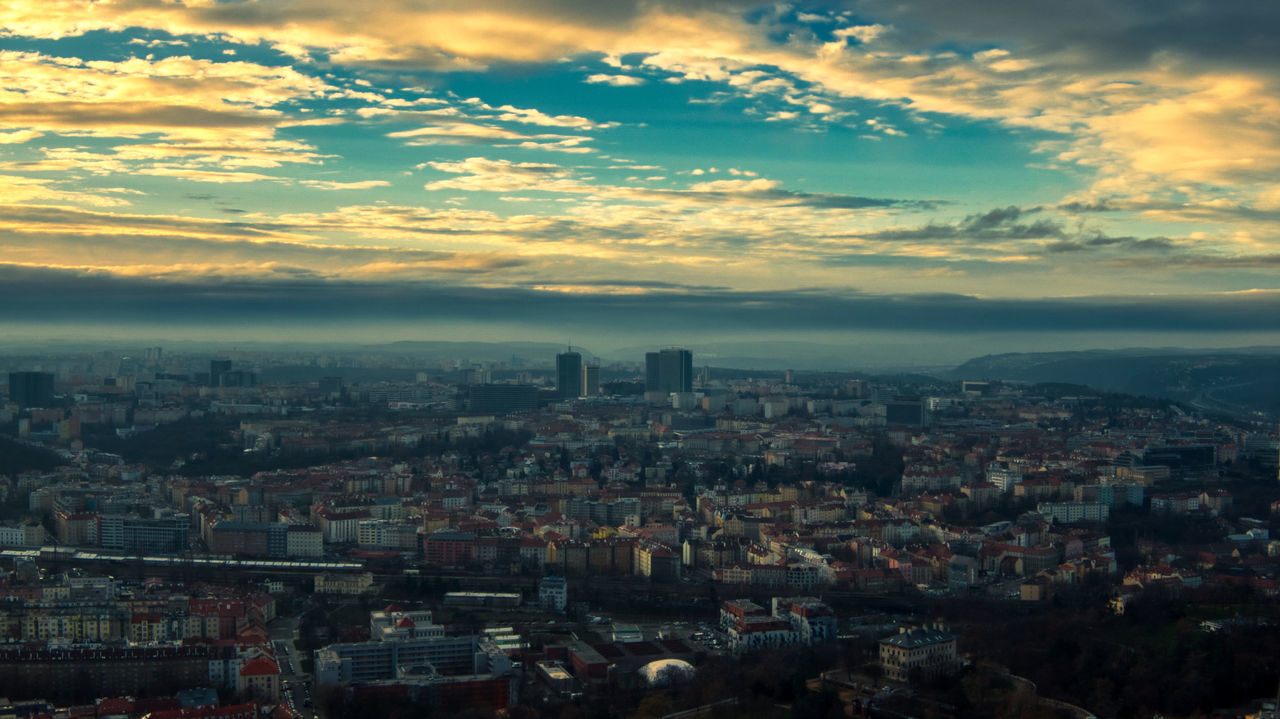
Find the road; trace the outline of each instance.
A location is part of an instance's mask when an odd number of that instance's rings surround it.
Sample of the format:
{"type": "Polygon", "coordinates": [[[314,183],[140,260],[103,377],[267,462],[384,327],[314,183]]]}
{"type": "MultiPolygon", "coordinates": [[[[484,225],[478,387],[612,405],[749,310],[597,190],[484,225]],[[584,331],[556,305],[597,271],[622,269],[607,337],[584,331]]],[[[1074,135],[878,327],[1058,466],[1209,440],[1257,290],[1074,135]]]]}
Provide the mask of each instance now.
{"type": "Polygon", "coordinates": [[[311,676],[301,672],[303,655],[298,650],[296,644],[299,633],[300,615],[274,619],[269,628],[269,635],[275,650],[281,673],[281,699],[289,704],[298,716],[308,719],[315,719],[315,713],[311,705],[311,676]]]}

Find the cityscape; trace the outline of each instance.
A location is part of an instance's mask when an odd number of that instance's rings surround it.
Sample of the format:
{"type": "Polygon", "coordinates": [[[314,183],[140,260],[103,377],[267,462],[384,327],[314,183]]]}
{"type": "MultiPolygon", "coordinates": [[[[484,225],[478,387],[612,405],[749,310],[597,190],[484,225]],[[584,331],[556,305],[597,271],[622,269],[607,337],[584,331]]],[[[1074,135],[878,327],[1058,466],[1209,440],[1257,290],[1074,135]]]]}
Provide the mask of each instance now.
{"type": "Polygon", "coordinates": [[[1280,42],[1280,5],[1272,0],[975,0],[376,0],[6,0],[0,17],[0,719],[844,719],[1280,719],[1280,42]]]}
{"type": "Polygon", "coordinates": [[[0,413],[0,498],[0,672],[9,716],[241,717],[446,716],[1118,716],[1222,712],[1269,716],[1277,679],[1280,474],[1277,415],[1207,413],[1177,402],[1056,383],[787,370],[759,371],[704,366],[689,348],[659,347],[631,359],[604,359],[584,348],[546,345],[542,356],[434,361],[370,352],[229,351],[189,354],[152,347],[3,357],[8,399],[0,413]]]}

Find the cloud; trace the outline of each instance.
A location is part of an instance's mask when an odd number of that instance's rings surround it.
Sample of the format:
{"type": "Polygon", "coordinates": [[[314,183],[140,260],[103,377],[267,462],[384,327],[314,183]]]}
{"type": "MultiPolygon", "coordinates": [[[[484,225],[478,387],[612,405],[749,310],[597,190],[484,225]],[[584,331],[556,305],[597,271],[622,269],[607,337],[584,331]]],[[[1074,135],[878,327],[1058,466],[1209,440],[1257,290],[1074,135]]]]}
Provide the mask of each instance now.
{"type": "MultiPolygon", "coordinates": [[[[641,56],[644,67],[675,80],[720,83],[729,94],[783,98],[806,86],[805,114],[781,108],[753,108],[762,118],[788,122],[840,122],[851,99],[889,103],[913,112],[957,117],[1061,134],[1065,146],[1053,159],[1096,172],[1096,197],[1164,192],[1179,182],[1210,183],[1230,191],[1280,171],[1280,129],[1265,120],[1280,111],[1280,84],[1273,71],[1280,57],[1272,39],[1280,28],[1280,11],[1266,2],[1214,3],[1184,0],[1159,6],[1137,0],[1091,1],[1056,7],[996,0],[977,14],[940,0],[871,0],[859,6],[859,17],[875,19],[818,33],[792,19],[813,12],[751,12],[748,3],[621,2],[588,9],[570,2],[430,4],[391,0],[371,8],[330,0],[294,0],[276,3],[100,3],[91,14],[71,0],[21,0],[10,4],[5,26],[9,34],[38,38],[61,38],[95,31],[137,27],[170,33],[177,41],[214,36],[249,45],[266,42],[304,62],[322,54],[329,62],[361,67],[475,71],[499,65],[553,63],[568,58],[641,56]]],[[[187,72],[209,88],[261,73],[251,64],[217,63],[232,72],[187,72]]],[[[514,121],[586,129],[567,117],[514,108],[501,115],[514,121]]],[[[253,83],[261,94],[294,80],[284,70],[274,82],[253,83]]],[[[526,146],[579,152],[581,145],[528,142],[526,146]]],[[[223,122],[262,120],[254,113],[224,112],[223,122]]],[[[156,114],[129,117],[126,107],[113,110],[125,126],[156,114]]],[[[872,129],[890,136],[904,131],[880,120],[872,129]]],[[[170,72],[165,82],[177,86],[184,76],[170,72]]]]}
{"type": "Polygon", "coordinates": [[[528,134],[494,125],[460,121],[442,121],[414,129],[387,133],[388,138],[399,139],[412,146],[451,145],[491,145],[499,147],[517,147],[577,153],[589,153],[595,151],[584,143],[591,143],[592,137],[561,134],[528,134]]]}
{"type": "Polygon", "coordinates": [[[585,78],[584,82],[590,84],[604,84],[616,87],[629,87],[642,85],[647,82],[644,78],[635,76],[625,75],[597,74],[592,74],[585,78]]]}
{"type": "MultiPolygon", "coordinates": [[[[802,207],[831,210],[852,210],[906,206],[919,206],[923,203],[835,194],[798,192],[782,189],[778,181],[765,178],[720,180],[694,183],[687,189],[662,189],[613,185],[580,179],[570,168],[548,163],[521,163],[477,157],[472,157],[460,162],[428,162],[427,167],[459,176],[427,183],[424,189],[433,190],[446,189],[510,193],[520,191],[532,191],[582,195],[605,199],[695,205],[746,205],[780,207],[802,207]]],[[[691,174],[705,174],[695,170],[691,174]]]]}
{"type": "Polygon", "coordinates": [[[533,190],[552,192],[587,193],[592,191],[592,186],[571,179],[571,171],[558,165],[549,163],[517,162],[476,157],[471,157],[459,162],[428,162],[428,166],[442,172],[458,175],[452,178],[430,182],[423,187],[428,190],[447,189],[509,193],[518,191],[533,190]]]}
{"type": "Polygon", "coordinates": [[[32,130],[12,130],[14,131],[0,132],[0,144],[21,144],[43,136],[43,132],[32,130]]]}
{"type": "Polygon", "coordinates": [[[561,326],[606,327],[620,324],[640,330],[685,331],[692,327],[718,326],[729,330],[877,330],[946,333],[1020,333],[1045,331],[1092,333],[1114,331],[1230,333],[1280,330],[1280,293],[1265,292],[1153,297],[1106,297],[994,300],[947,294],[888,295],[799,291],[773,292],[728,292],[690,288],[657,288],[660,292],[574,291],[479,288],[442,283],[327,280],[293,268],[284,268],[271,280],[213,275],[200,278],[168,279],[137,278],[98,271],[39,268],[0,264],[0,302],[21,304],[47,322],[90,322],[106,318],[147,317],[149,321],[239,323],[246,312],[263,320],[311,321],[322,317],[328,326],[370,321],[542,322],[553,316],[561,326]]]}
{"type": "Polygon", "coordinates": [[[70,202],[98,207],[111,207],[128,206],[128,200],[114,196],[118,193],[114,188],[89,190],[67,189],[65,183],[50,179],[7,175],[0,175],[0,197],[9,202],[70,202]]]}
{"type": "Polygon", "coordinates": [[[301,184],[317,189],[334,191],[343,190],[360,190],[390,186],[390,182],[382,180],[370,180],[346,182],[310,180],[302,180],[301,184]]]}
{"type": "Polygon", "coordinates": [[[281,223],[245,221],[199,221],[176,217],[164,218],[117,213],[78,211],[52,207],[0,206],[0,246],[7,261],[31,267],[72,268],[88,274],[101,273],[142,278],[237,277],[278,278],[282,269],[330,279],[399,278],[422,280],[433,277],[479,274],[520,268],[528,262],[513,254],[492,251],[452,251],[389,246],[341,244],[321,241],[306,230],[323,231],[319,222],[306,229],[281,223]]]}
{"type": "MultiPolygon", "coordinates": [[[[520,108],[509,105],[503,105],[493,109],[498,112],[497,119],[509,122],[516,122],[544,126],[587,130],[616,127],[619,123],[598,123],[581,116],[567,115],[550,115],[539,110],[531,108],[520,108]]],[[[481,105],[487,109],[488,105],[481,105]]]]}
{"type": "Polygon", "coordinates": [[[695,193],[743,193],[758,194],[770,192],[780,187],[781,183],[779,181],[760,178],[752,180],[719,180],[695,183],[688,188],[695,193]]]}
{"type": "Polygon", "coordinates": [[[941,241],[962,240],[967,241],[1063,239],[1067,234],[1059,223],[1044,218],[1029,222],[1019,222],[1025,215],[1037,213],[1038,209],[1026,210],[1013,206],[997,208],[985,213],[970,215],[955,223],[931,223],[913,228],[891,229],[860,234],[861,238],[888,241],[941,241]]]}
{"type": "Polygon", "coordinates": [[[884,25],[874,24],[870,25],[851,26],[837,29],[832,32],[833,36],[839,38],[851,38],[856,39],[859,43],[866,44],[872,42],[890,29],[884,25]]]}
{"type": "MultiPolygon", "coordinates": [[[[1105,285],[1154,292],[1205,275],[1188,258],[1205,258],[1215,289],[1239,288],[1251,257],[1271,268],[1280,224],[1280,81],[1274,72],[1276,11],[1249,1],[1227,9],[1192,0],[1162,6],[1095,0],[1054,8],[996,0],[981,14],[930,0],[903,3],[867,0],[852,14],[731,2],[417,2],[389,0],[371,6],[324,0],[266,2],[96,3],[15,0],[7,7],[3,35],[40,52],[5,51],[0,57],[0,197],[45,206],[0,217],[0,251],[20,250],[33,262],[55,263],[28,240],[37,236],[169,236],[181,246],[113,264],[115,272],[155,273],[165,264],[222,276],[253,267],[274,278],[296,270],[330,278],[300,245],[450,252],[458,268],[490,251],[531,272],[546,287],[591,287],[579,278],[635,276],[623,290],[657,292],[660,280],[692,286],[719,272],[731,286],[778,288],[795,277],[829,290],[857,284],[879,290],[917,280],[945,290],[1073,293],[1105,285]],[[593,152],[643,153],[656,132],[596,112],[604,98],[677,96],[703,102],[689,112],[739,113],[799,142],[844,143],[876,153],[919,151],[957,125],[986,142],[999,137],[1034,148],[1056,179],[1032,190],[1047,206],[1021,209],[983,186],[944,191],[970,205],[930,201],[935,183],[908,200],[839,179],[751,159],[752,172],[723,168],[748,161],[702,156],[672,162],[672,146],[627,163],[594,162],[593,152]],[[416,179],[376,195],[388,204],[335,206],[315,191],[287,211],[272,203],[292,191],[392,188],[384,178],[413,166],[416,179]],[[185,203],[155,190],[165,185],[147,177],[206,183],[211,192],[242,193],[205,209],[215,220],[183,216],[185,203]],[[361,131],[401,151],[335,159],[361,131]],[[262,241],[246,265],[204,242],[262,241]],[[132,195],[100,188],[127,184],[137,176],[150,195],[132,195]],[[597,87],[652,82],[641,94],[597,87]],[[512,84],[537,103],[498,94],[512,84]],[[556,82],[575,88],[576,97],[553,94],[556,82]],[[98,59],[73,56],[92,43],[98,59]],[[232,43],[242,61],[217,54],[232,43]],[[434,74],[484,71],[490,78],[434,74]],[[1054,207],[1052,192],[1074,189],[1054,207]],[[70,213],[75,204],[100,212],[70,213]]],[[[441,262],[392,253],[358,264],[403,276],[437,276],[441,262]]],[[[497,262],[482,274],[487,286],[509,287],[523,280],[497,262]]]]}
{"type": "Polygon", "coordinates": [[[0,137],[10,143],[23,143],[45,135],[128,139],[108,152],[50,145],[38,149],[45,159],[19,166],[9,162],[8,169],[26,172],[84,170],[100,174],[142,174],[211,182],[241,182],[273,179],[267,175],[244,172],[244,168],[274,168],[286,163],[317,163],[324,157],[306,142],[276,138],[276,131],[287,119],[278,106],[320,96],[330,88],[326,83],[287,67],[273,67],[241,61],[209,61],[184,56],[158,59],[88,60],[29,52],[0,51],[0,87],[10,88],[0,91],[0,137]]]}

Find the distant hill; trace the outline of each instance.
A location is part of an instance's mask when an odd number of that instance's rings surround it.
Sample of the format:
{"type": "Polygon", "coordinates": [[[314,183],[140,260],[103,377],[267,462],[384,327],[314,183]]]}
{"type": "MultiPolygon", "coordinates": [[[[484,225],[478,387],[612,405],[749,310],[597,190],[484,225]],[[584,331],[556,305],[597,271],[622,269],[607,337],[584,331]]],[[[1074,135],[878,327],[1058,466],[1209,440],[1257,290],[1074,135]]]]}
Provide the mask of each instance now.
{"type": "MultiPolygon", "coordinates": [[[[449,360],[460,358],[475,362],[510,362],[513,358],[535,364],[554,363],[555,355],[567,351],[568,346],[563,344],[540,342],[459,342],[437,341],[402,341],[381,344],[367,345],[358,348],[365,352],[408,355],[430,360],[449,360]]],[[[573,349],[583,355],[584,359],[593,359],[596,355],[592,352],[574,344],[573,349]]]]}
{"type": "MultiPolygon", "coordinates": [[[[915,345],[874,341],[839,343],[761,340],[748,342],[697,342],[680,345],[693,352],[693,365],[742,370],[779,372],[789,369],[804,371],[870,372],[875,373],[906,371],[934,374],[945,372],[951,365],[951,361],[910,362],[903,359],[913,357],[918,349],[915,345]]],[[[645,353],[662,348],[657,345],[642,345],[621,348],[611,352],[610,356],[624,361],[643,362],[645,353]]]]}
{"type": "Polygon", "coordinates": [[[1260,419],[1257,412],[1272,418],[1280,417],[1280,348],[1248,348],[1236,350],[1205,351],[1170,349],[1136,349],[1128,350],[998,354],[971,359],[949,373],[953,379],[994,380],[1070,383],[1129,394],[1164,398],[1186,403],[1201,409],[1260,419]]]}

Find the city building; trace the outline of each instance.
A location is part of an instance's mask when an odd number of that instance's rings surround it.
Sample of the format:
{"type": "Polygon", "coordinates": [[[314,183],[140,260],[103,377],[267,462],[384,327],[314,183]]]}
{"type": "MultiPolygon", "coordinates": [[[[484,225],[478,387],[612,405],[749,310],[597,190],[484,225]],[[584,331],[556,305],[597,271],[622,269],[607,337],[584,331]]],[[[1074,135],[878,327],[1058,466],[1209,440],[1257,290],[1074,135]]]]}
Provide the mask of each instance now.
{"type": "Polygon", "coordinates": [[[52,404],[54,396],[54,374],[44,372],[10,372],[8,375],[9,399],[24,409],[31,407],[47,407],[52,404]]]}
{"type": "Polygon", "coordinates": [[[568,398],[576,398],[584,395],[584,368],[582,355],[571,350],[556,355],[556,374],[557,380],[556,384],[557,390],[561,397],[568,398]]]}
{"type": "Polygon", "coordinates": [[[280,671],[276,661],[265,655],[259,655],[245,662],[237,674],[237,692],[243,697],[275,702],[280,700],[280,671]]]}
{"type": "Polygon", "coordinates": [[[220,378],[223,373],[232,371],[233,361],[229,359],[214,359],[210,360],[209,383],[210,386],[220,386],[220,378]]]}
{"type": "Polygon", "coordinates": [[[209,684],[210,666],[235,657],[235,647],[206,644],[184,645],[158,645],[138,647],[110,647],[99,645],[76,646],[63,648],[35,648],[20,645],[0,648],[0,684],[9,696],[41,697],[52,701],[87,696],[109,696],[165,693],[209,684]]]}
{"type": "Polygon", "coordinates": [[[599,525],[614,527],[625,525],[640,525],[641,503],[639,498],[632,497],[620,498],[614,501],[604,501],[574,497],[565,502],[563,513],[566,518],[589,520],[599,525]]]}
{"type": "Polygon", "coordinates": [[[403,641],[422,638],[444,638],[444,626],[434,623],[430,610],[405,611],[388,608],[388,609],[370,612],[370,636],[372,641],[403,641]]]}
{"type": "Polygon", "coordinates": [[[99,546],[105,549],[120,551],[129,554],[175,554],[187,551],[190,520],[189,515],[170,513],[170,516],[153,518],[113,514],[99,515],[99,546]]]}
{"type": "Polygon", "coordinates": [[[1111,505],[1103,502],[1039,502],[1035,510],[1046,519],[1056,523],[1071,523],[1088,521],[1097,522],[1106,521],[1109,517],[1111,505]]]}
{"type": "Polygon", "coordinates": [[[536,410],[538,405],[537,389],[531,384],[483,384],[471,386],[469,390],[469,408],[471,412],[494,414],[509,414],[536,410]]]}
{"type": "Polygon", "coordinates": [[[423,549],[425,562],[432,565],[447,566],[464,566],[469,564],[474,560],[476,545],[476,535],[468,532],[459,532],[448,530],[443,530],[423,535],[423,549]]]}
{"type": "Polygon", "coordinates": [[[886,423],[891,426],[922,427],[926,426],[928,422],[928,413],[926,409],[926,402],[919,396],[897,396],[892,400],[885,402],[885,415],[886,423]]]}
{"type": "Polygon", "coordinates": [[[986,481],[994,485],[1000,493],[1008,493],[1014,485],[1023,481],[1023,473],[1021,469],[1004,461],[995,461],[987,465],[985,469],[986,481]]]}
{"type": "Polygon", "coordinates": [[[799,634],[788,621],[769,615],[764,608],[748,600],[730,600],[723,603],[721,609],[721,627],[725,632],[729,649],[734,652],[740,652],[766,648],[774,648],[796,644],[800,641],[799,634]]]}
{"type": "Polygon", "coordinates": [[[692,392],[693,382],[692,351],[679,348],[667,348],[656,352],[646,353],[646,378],[645,387],[646,393],[653,392],[660,393],[665,396],[671,393],[692,392]]]}
{"type": "Polygon", "coordinates": [[[774,617],[788,622],[798,634],[800,643],[809,644],[836,640],[838,628],[836,616],[831,607],[814,597],[774,597],[772,601],[772,613],[774,617]]]}
{"type": "Polygon", "coordinates": [[[504,674],[512,669],[511,659],[489,637],[468,635],[455,637],[431,636],[408,638],[390,638],[384,641],[374,641],[332,644],[315,652],[315,679],[317,684],[345,684],[395,679],[401,667],[429,664],[442,675],[504,674]]]}
{"type": "Polygon", "coordinates": [[[558,611],[564,611],[567,604],[567,580],[561,576],[549,576],[542,579],[539,583],[539,601],[542,608],[558,611]]]}
{"type": "Polygon", "coordinates": [[[956,637],[938,626],[932,627],[910,628],[902,627],[900,633],[880,641],[879,646],[880,663],[887,678],[898,681],[907,681],[914,673],[923,679],[952,672],[957,668],[956,637]]]}
{"type": "Polygon", "coordinates": [[[369,572],[364,572],[348,574],[337,574],[327,572],[314,576],[314,593],[321,594],[358,595],[371,590],[373,585],[373,574],[369,572]]]}

